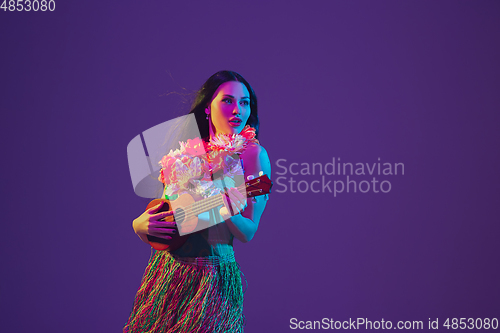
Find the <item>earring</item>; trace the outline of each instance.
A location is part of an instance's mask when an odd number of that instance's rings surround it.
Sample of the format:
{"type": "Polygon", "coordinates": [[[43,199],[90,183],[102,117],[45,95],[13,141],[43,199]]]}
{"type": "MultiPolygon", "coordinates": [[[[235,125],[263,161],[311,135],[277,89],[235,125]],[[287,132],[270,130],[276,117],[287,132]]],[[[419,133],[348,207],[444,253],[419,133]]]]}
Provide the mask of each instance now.
{"type": "Polygon", "coordinates": [[[206,119],[208,120],[209,118],[209,114],[207,113],[206,119]]]}

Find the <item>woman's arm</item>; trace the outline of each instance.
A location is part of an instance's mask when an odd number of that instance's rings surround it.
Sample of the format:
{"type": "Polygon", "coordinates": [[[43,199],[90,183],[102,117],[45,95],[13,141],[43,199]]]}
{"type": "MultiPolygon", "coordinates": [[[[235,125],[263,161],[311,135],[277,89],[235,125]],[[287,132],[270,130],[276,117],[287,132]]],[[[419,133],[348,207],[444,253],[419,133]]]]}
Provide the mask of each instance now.
{"type": "Polygon", "coordinates": [[[171,235],[175,234],[175,222],[168,222],[161,219],[167,218],[173,215],[173,211],[162,212],[158,213],[158,212],[165,202],[161,203],[148,209],[133,221],[133,228],[135,232],[143,242],[149,244],[147,237],[147,235],[150,235],[162,238],[166,240],[172,239],[171,235]]]}
{"type": "MultiPolygon", "coordinates": [[[[246,203],[241,206],[240,213],[230,217],[226,214],[222,214],[230,230],[235,237],[244,243],[250,241],[256,233],[260,220],[267,203],[267,195],[252,198],[247,198],[246,203]]],[[[262,146],[255,144],[251,144],[240,157],[245,168],[245,181],[250,174],[257,178],[261,170],[271,179],[271,167],[269,158],[267,152],[262,146]]],[[[229,194],[232,201],[237,201],[245,198],[236,189],[232,189],[229,194]]],[[[221,210],[227,211],[224,206],[221,210]]]]}

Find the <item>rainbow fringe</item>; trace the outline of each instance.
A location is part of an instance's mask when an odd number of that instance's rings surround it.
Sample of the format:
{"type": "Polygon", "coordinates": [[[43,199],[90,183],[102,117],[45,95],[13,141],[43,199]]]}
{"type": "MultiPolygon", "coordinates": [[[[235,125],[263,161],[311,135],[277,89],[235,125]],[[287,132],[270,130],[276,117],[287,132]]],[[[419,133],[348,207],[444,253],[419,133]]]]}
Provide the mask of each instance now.
{"type": "Polygon", "coordinates": [[[168,251],[153,251],[136,296],[132,312],[123,332],[151,332],[187,333],[198,332],[243,332],[244,321],[243,310],[243,294],[239,267],[233,256],[221,257],[175,259],[168,251]],[[185,261],[191,259],[191,262],[185,261]]]}

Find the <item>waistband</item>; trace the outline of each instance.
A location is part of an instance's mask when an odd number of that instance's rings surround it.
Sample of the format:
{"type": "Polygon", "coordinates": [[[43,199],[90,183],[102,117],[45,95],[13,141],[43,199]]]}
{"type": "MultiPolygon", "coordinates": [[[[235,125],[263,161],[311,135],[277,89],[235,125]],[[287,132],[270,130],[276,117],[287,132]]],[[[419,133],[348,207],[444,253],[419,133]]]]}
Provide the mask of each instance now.
{"type": "Polygon", "coordinates": [[[181,257],[171,254],[169,255],[176,261],[188,264],[200,266],[218,266],[224,263],[236,263],[235,256],[234,258],[234,253],[231,253],[218,256],[194,257],[181,257]]]}

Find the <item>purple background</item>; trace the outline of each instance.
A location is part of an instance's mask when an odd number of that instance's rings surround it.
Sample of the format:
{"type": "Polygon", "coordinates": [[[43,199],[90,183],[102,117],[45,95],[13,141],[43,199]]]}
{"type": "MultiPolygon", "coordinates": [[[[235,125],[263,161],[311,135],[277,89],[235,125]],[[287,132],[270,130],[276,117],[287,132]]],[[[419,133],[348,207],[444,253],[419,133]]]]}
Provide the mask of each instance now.
{"type": "MultiPolygon", "coordinates": [[[[2,332],[119,332],[126,321],[151,250],[132,232],[132,220],[144,210],[146,201],[133,194],[125,147],[134,136],[157,124],[186,113],[189,107],[178,93],[196,90],[210,75],[223,68],[238,71],[253,85],[259,99],[262,144],[269,153],[276,179],[276,160],[283,158],[290,162],[330,162],[334,156],[342,161],[405,163],[405,175],[388,177],[393,189],[388,193],[299,194],[273,193],[254,239],[247,244],[235,243],[236,255],[249,284],[245,298],[246,332],[288,332],[290,317],[306,320],[365,318],[372,320],[422,320],[427,328],[429,318],[439,318],[441,324],[447,317],[500,318],[499,253],[500,171],[500,64],[500,3],[496,1],[344,1],[205,2],[193,3],[118,1],[56,1],[56,12],[0,12],[2,185],[2,234],[0,264],[0,324],[2,332]]],[[[299,178],[312,181],[316,176],[299,178]]]]}

